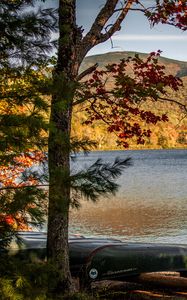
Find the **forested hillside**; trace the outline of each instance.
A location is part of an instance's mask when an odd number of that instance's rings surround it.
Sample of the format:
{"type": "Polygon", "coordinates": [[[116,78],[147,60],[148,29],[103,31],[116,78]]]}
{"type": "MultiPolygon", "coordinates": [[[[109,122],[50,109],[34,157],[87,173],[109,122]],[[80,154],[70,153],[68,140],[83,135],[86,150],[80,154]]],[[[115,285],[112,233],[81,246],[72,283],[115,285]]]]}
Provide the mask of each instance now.
{"type": "MultiPolygon", "coordinates": [[[[161,148],[183,148],[187,147],[187,118],[177,105],[167,102],[157,103],[156,108],[152,102],[147,101],[146,106],[146,110],[149,106],[150,110],[156,113],[166,113],[169,119],[169,122],[158,123],[158,125],[149,125],[152,132],[151,137],[147,139],[145,145],[137,145],[132,142],[130,147],[134,149],[161,148]]],[[[120,149],[116,144],[116,136],[107,132],[104,124],[100,121],[89,126],[83,124],[87,117],[83,111],[81,106],[77,106],[74,111],[73,128],[73,134],[75,127],[80,137],[88,137],[98,142],[98,150],[113,149],[120,149]]],[[[182,101],[187,103],[187,62],[183,62],[162,57],[159,59],[160,63],[166,67],[166,73],[178,76],[183,80],[184,87],[179,93],[170,95],[172,98],[178,101],[182,101]]],[[[129,56],[134,56],[135,52],[113,52],[104,54],[86,57],[81,67],[81,72],[94,64],[98,63],[100,69],[102,69],[107,65],[111,63],[118,63],[120,60],[129,56]]],[[[147,56],[147,54],[138,54],[143,58],[147,56]]],[[[110,85],[113,85],[112,80],[110,80],[110,85]]]]}
{"type": "MultiPolygon", "coordinates": [[[[91,56],[86,57],[83,62],[81,66],[81,70],[83,70],[90,66],[91,66],[96,63],[98,63],[101,68],[104,68],[107,64],[114,63],[118,63],[121,59],[126,58],[130,56],[132,57],[137,53],[131,51],[129,52],[111,52],[104,54],[102,54],[91,56]]],[[[182,76],[187,76],[187,62],[180,61],[166,58],[164,57],[160,57],[160,64],[161,64],[165,65],[167,72],[181,77],[182,76]]],[[[146,58],[148,54],[144,53],[138,53],[139,54],[141,58],[146,58]]]]}

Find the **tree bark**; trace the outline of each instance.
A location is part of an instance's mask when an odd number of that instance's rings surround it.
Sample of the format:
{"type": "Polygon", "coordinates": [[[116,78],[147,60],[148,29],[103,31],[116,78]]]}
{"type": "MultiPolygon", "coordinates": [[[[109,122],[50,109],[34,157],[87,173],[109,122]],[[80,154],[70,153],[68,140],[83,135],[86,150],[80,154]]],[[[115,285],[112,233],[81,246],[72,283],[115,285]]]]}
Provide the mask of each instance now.
{"type": "MultiPolygon", "coordinates": [[[[73,100],[75,92],[77,86],[78,72],[81,63],[87,52],[95,45],[103,41],[103,37],[102,30],[108,20],[112,15],[118,0],[107,0],[104,7],[98,15],[89,33],[83,39],[81,29],[76,26],[76,0],[59,0],[59,39],[57,63],[53,73],[53,84],[48,146],[49,183],[49,197],[48,220],[48,227],[47,250],[48,261],[55,271],[55,286],[52,287],[53,294],[56,293],[68,292],[72,288],[69,264],[68,233],[69,212],[70,198],[70,142],[71,124],[73,100]]],[[[119,30],[123,17],[114,21],[114,27],[105,38],[108,39],[115,31],[119,30]]],[[[124,17],[133,1],[128,0],[129,5],[125,10],[124,17]]]]}
{"type": "Polygon", "coordinates": [[[58,293],[71,290],[71,278],[69,266],[68,231],[70,196],[70,184],[69,180],[70,170],[70,137],[71,125],[72,105],[75,89],[75,77],[77,76],[78,68],[76,61],[76,43],[78,30],[77,29],[75,19],[75,0],[60,0],[59,7],[59,24],[60,34],[58,50],[58,58],[56,67],[53,73],[53,85],[51,109],[48,152],[49,176],[49,198],[48,221],[48,237],[47,248],[48,262],[52,265],[55,272],[55,287],[51,288],[58,293]]]}

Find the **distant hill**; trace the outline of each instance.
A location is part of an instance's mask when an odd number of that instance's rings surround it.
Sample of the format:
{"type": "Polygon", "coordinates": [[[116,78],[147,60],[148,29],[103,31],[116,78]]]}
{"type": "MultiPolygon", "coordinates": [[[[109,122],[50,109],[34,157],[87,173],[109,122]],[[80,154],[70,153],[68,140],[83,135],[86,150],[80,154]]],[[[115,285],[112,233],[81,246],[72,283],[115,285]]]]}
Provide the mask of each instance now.
{"type": "MultiPolygon", "coordinates": [[[[86,57],[83,62],[81,66],[81,71],[84,70],[89,67],[96,63],[98,63],[100,68],[102,68],[111,63],[118,63],[121,59],[126,58],[129,56],[134,56],[136,53],[140,55],[141,58],[145,58],[149,54],[136,52],[129,51],[131,52],[126,52],[122,51],[124,52],[111,52],[103,54],[95,55],[86,57]]],[[[167,72],[174,75],[181,77],[187,76],[187,62],[180,61],[167,58],[161,56],[159,60],[161,64],[165,65],[166,69],[167,72]]]]}
{"type": "MultiPolygon", "coordinates": [[[[173,105],[168,102],[154,104],[154,103],[147,101],[145,105],[147,110],[149,109],[156,113],[166,113],[169,118],[169,122],[164,123],[160,123],[156,126],[150,126],[152,133],[151,138],[146,141],[145,145],[141,146],[132,141],[130,147],[132,149],[144,149],[149,148],[153,149],[158,148],[187,148],[187,117],[180,111],[178,106],[173,105]]],[[[106,131],[106,127],[99,121],[89,126],[81,124],[86,120],[86,114],[81,107],[76,107],[76,111],[73,115],[73,134],[79,133],[79,137],[81,138],[86,136],[98,142],[98,150],[120,149],[116,144],[116,137],[106,131]]],[[[166,73],[181,77],[185,87],[179,92],[171,94],[171,97],[179,101],[184,100],[187,104],[187,62],[186,62],[160,57],[158,61],[166,67],[166,73]]],[[[114,63],[118,63],[120,60],[129,56],[134,56],[135,52],[111,52],[109,53],[91,56],[85,58],[81,66],[80,72],[97,63],[98,63],[100,69],[104,68],[107,64],[114,63]]],[[[137,53],[143,58],[149,54],[141,53],[137,53]]]]}

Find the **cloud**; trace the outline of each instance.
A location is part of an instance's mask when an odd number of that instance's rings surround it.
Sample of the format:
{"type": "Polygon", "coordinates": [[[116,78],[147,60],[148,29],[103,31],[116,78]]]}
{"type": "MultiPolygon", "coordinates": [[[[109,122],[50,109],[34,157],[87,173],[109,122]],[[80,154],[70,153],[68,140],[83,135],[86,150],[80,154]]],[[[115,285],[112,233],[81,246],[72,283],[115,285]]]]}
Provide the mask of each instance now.
{"type": "Polygon", "coordinates": [[[174,41],[179,41],[184,42],[182,41],[187,41],[187,35],[136,35],[123,34],[119,35],[115,35],[111,38],[114,40],[119,41],[167,41],[165,42],[174,41]]]}

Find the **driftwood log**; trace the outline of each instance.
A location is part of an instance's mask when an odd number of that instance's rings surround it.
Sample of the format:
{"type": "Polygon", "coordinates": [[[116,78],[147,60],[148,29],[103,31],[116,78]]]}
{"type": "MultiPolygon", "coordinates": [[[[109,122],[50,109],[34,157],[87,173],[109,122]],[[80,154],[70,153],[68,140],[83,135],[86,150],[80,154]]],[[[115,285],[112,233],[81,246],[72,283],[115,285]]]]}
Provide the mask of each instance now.
{"type": "Polygon", "coordinates": [[[177,277],[177,274],[153,273],[146,273],[141,275],[135,279],[137,283],[145,284],[149,284],[153,286],[160,287],[162,288],[163,287],[167,288],[178,289],[182,290],[187,291],[187,278],[185,277],[181,277],[178,275],[177,277]]]}
{"type": "MultiPolygon", "coordinates": [[[[169,299],[167,300],[173,299],[177,300],[187,299],[187,278],[181,277],[179,273],[146,273],[139,275],[141,276],[127,278],[126,282],[118,281],[108,281],[96,282],[92,285],[92,289],[97,291],[98,293],[105,294],[111,295],[112,293],[121,299],[125,298],[120,298],[120,294],[125,293],[127,298],[132,300],[137,299],[169,299]]],[[[117,298],[111,298],[114,299],[119,299],[117,298]]]]}

